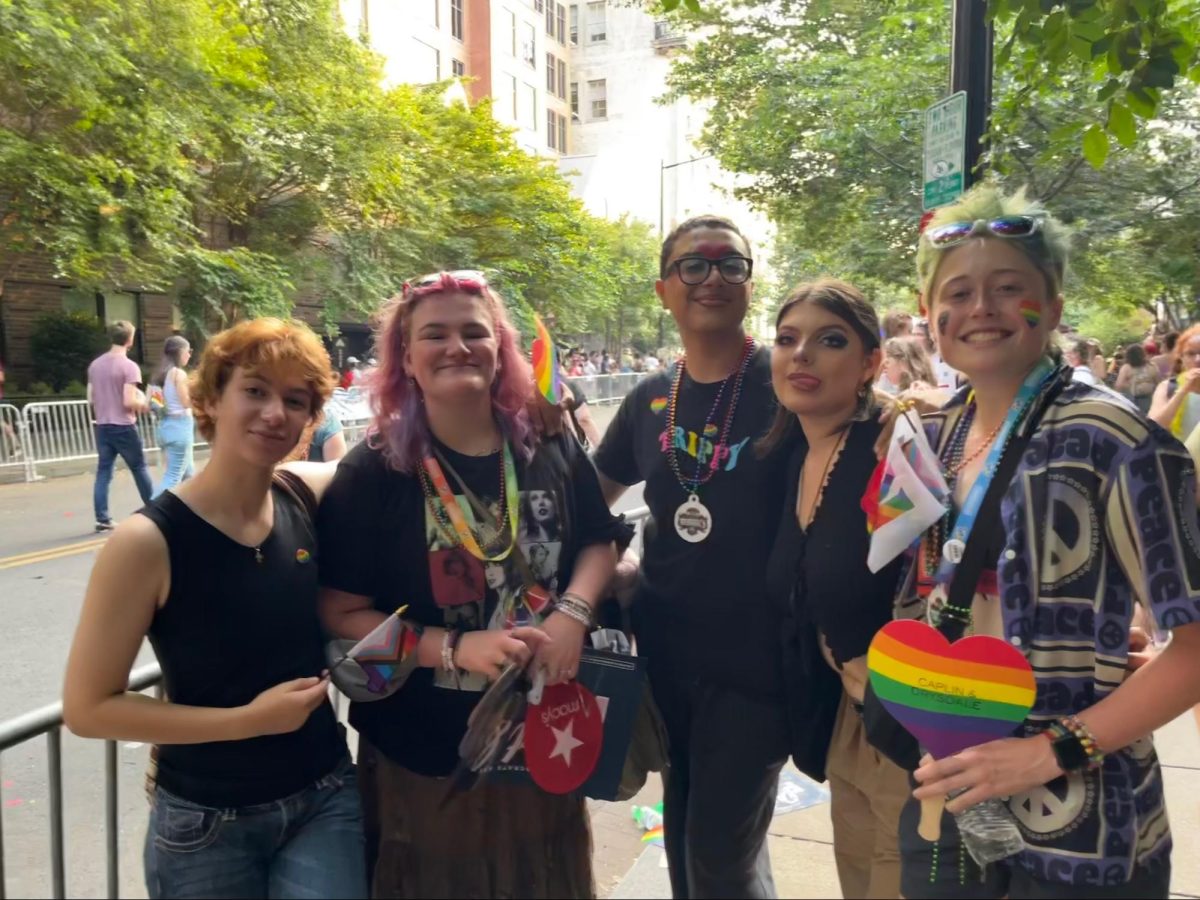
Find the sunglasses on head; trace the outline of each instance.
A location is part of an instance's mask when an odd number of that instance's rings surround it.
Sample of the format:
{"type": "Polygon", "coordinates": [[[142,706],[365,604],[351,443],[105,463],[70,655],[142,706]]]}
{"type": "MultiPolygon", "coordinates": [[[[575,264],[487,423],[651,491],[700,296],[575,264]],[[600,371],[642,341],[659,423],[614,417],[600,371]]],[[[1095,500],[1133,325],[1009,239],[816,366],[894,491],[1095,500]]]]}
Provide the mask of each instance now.
{"type": "Polygon", "coordinates": [[[951,223],[927,230],[923,236],[935,248],[944,249],[964,242],[977,235],[987,235],[1008,239],[1018,239],[1030,237],[1041,229],[1042,217],[1029,215],[1010,215],[988,220],[984,219],[951,223]]]}
{"type": "Polygon", "coordinates": [[[447,276],[455,281],[460,287],[469,291],[482,293],[488,286],[486,276],[479,270],[457,270],[455,271],[430,273],[404,285],[404,294],[434,293],[443,290],[443,279],[447,276]]]}

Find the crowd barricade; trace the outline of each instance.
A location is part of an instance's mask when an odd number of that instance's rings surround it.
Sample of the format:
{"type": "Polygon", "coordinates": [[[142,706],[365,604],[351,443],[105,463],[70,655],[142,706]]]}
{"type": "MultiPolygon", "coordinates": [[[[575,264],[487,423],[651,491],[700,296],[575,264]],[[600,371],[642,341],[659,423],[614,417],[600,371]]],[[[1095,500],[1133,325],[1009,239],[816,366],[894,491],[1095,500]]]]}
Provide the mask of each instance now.
{"type": "MultiPolygon", "coordinates": [[[[48,781],[48,838],[52,893],[53,898],[67,897],[67,859],[80,859],[80,850],[74,847],[69,858],[65,841],[62,748],[63,711],[61,702],[55,702],[0,723],[0,772],[3,771],[3,753],[44,735],[48,781]]],[[[106,884],[106,898],[119,897],[120,825],[118,799],[118,743],[106,739],[104,767],[104,807],[103,811],[106,884]]],[[[159,664],[151,663],[131,672],[128,690],[143,691],[153,688],[157,697],[162,698],[162,678],[159,664]]],[[[0,900],[6,899],[6,865],[2,806],[0,808],[0,900]]],[[[650,510],[643,507],[625,513],[626,520],[638,528],[636,545],[640,550],[642,530],[650,510]]],[[[97,886],[72,884],[71,896],[94,894],[97,886]]],[[[337,717],[342,718],[343,696],[331,687],[331,695],[337,717]]],[[[44,861],[25,858],[21,862],[26,865],[41,865],[44,861]]],[[[140,827],[130,831],[140,841],[140,827]]]]}
{"type": "MultiPolygon", "coordinates": [[[[22,473],[26,481],[40,481],[39,466],[97,458],[95,434],[90,404],[83,399],[30,402],[21,411],[9,404],[0,404],[0,473],[22,473]]],[[[371,420],[371,412],[366,393],[358,388],[335,390],[326,407],[341,419],[347,444],[351,446],[363,440],[371,420]]],[[[642,376],[636,372],[610,375],[583,376],[574,380],[587,397],[589,404],[618,403],[636,384],[642,376]]],[[[137,416],[136,425],[148,457],[152,459],[159,451],[157,440],[157,418],[148,411],[137,416]]],[[[202,449],[208,445],[197,434],[196,449],[202,449]]]]}

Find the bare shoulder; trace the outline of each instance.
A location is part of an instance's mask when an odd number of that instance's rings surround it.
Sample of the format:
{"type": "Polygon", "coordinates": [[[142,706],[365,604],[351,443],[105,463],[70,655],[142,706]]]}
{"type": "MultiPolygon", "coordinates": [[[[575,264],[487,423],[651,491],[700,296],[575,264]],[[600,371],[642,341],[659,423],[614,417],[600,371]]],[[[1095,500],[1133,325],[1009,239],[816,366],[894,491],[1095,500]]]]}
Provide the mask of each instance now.
{"type": "Polygon", "coordinates": [[[337,462],[320,462],[295,461],[282,464],[279,468],[299,476],[313,492],[319,502],[337,471],[337,462]]]}
{"type": "Polygon", "coordinates": [[[96,587],[111,586],[127,599],[132,594],[145,594],[146,598],[160,604],[164,601],[169,581],[169,558],[166,540],[156,524],[144,515],[134,515],[119,525],[100,550],[92,571],[91,582],[96,587]]]}

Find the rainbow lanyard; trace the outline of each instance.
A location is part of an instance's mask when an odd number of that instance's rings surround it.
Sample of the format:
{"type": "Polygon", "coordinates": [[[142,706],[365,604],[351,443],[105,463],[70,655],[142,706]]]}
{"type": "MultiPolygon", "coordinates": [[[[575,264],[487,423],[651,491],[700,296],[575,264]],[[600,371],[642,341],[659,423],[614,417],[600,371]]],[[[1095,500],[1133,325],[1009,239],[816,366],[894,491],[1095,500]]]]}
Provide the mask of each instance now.
{"type": "MultiPolygon", "coordinates": [[[[1025,378],[983,465],[954,521],[948,541],[957,541],[964,547],[974,526],[975,520],[1010,437],[1041,390],[1057,371],[1050,359],[1042,358],[1025,378]]],[[[939,583],[947,585],[951,582],[958,564],[943,557],[936,578],[939,583]]],[[[974,394],[973,390],[968,398],[968,404],[973,402],[974,394]]]]}
{"type": "Polygon", "coordinates": [[[508,557],[516,543],[518,520],[518,488],[515,466],[509,446],[506,441],[503,448],[504,504],[508,511],[509,527],[511,539],[507,547],[497,555],[489,556],[479,546],[470,528],[438,462],[432,455],[423,459],[424,470],[435,488],[438,496],[436,501],[432,497],[428,498],[431,506],[438,502],[454,529],[462,546],[477,559],[490,562],[502,561],[508,557]]]}

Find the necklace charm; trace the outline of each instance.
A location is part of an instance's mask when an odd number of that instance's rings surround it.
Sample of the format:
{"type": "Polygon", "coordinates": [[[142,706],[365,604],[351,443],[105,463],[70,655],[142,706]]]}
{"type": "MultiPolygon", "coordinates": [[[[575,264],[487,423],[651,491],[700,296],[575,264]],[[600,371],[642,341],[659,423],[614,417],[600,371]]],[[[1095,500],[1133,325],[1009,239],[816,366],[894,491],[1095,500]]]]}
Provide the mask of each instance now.
{"type": "Polygon", "coordinates": [[[712,525],[712,516],[708,508],[701,503],[697,495],[693,493],[689,495],[688,500],[677,508],[674,519],[675,529],[679,536],[684,540],[690,543],[697,543],[706,539],[709,535],[712,525]]]}
{"type": "Polygon", "coordinates": [[[956,565],[962,560],[965,550],[965,544],[962,540],[955,538],[950,538],[944,544],[942,548],[942,554],[944,559],[951,564],[956,565]]]}

